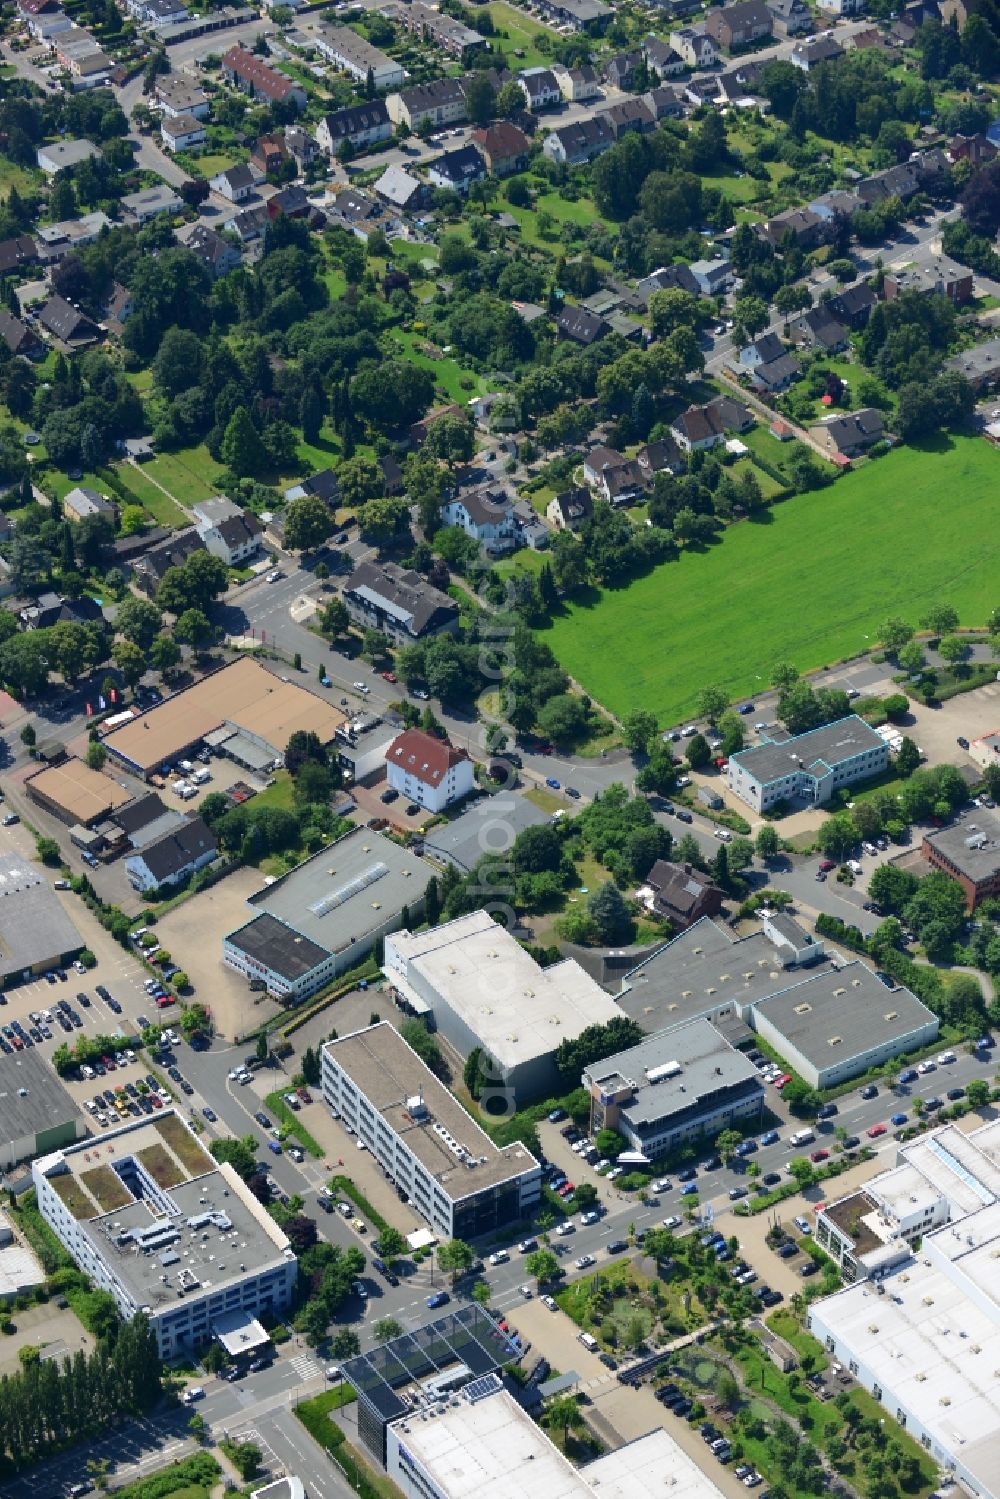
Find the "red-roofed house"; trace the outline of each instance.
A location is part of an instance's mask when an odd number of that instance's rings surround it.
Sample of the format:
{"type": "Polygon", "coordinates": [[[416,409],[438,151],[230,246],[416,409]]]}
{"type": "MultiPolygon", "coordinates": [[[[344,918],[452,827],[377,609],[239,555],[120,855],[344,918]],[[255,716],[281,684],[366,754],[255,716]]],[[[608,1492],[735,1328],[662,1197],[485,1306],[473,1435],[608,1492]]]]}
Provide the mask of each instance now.
{"type": "Polygon", "coordinates": [[[386,753],[387,775],[389,786],[426,809],[436,813],[471,793],[475,786],[473,762],[466,751],[454,747],[424,730],[413,728],[405,731],[394,740],[386,753]]]}
{"type": "Polygon", "coordinates": [[[231,47],[221,58],[222,73],[225,79],[253,97],[263,99],[270,103],[290,102],[302,110],[306,103],[306,92],[301,86],[242,46],[237,44],[231,47]]]}

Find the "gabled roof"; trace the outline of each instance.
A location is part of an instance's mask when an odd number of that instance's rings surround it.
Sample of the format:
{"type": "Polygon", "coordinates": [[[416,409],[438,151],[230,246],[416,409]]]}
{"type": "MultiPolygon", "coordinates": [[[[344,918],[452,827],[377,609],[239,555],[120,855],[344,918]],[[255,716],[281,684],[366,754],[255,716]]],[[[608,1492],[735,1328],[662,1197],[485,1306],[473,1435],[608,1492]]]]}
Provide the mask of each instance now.
{"type": "Polygon", "coordinates": [[[4,309],[0,309],[0,338],[14,355],[39,348],[39,341],[33,332],[27,325],[4,309]]]}
{"type": "Polygon", "coordinates": [[[485,175],[485,164],[482,157],[473,145],[468,144],[453,150],[447,151],[438,159],[432,163],[431,170],[457,184],[463,184],[485,175]]]}
{"type": "Polygon", "coordinates": [[[819,429],[830,435],[837,448],[841,451],[869,442],[881,436],[884,431],[884,425],[881,413],[876,408],[864,408],[856,412],[834,417],[826,421],[814,424],[814,430],[819,429]]]}
{"type": "Polygon", "coordinates": [[[396,164],[389,165],[374,185],[374,191],[395,207],[406,208],[415,198],[421,195],[424,185],[404,168],[396,164]]]}
{"type": "Polygon", "coordinates": [[[711,895],[718,893],[709,876],[702,873],[688,863],[682,865],[664,860],[657,860],[647,876],[645,883],[656,892],[656,906],[688,916],[711,895]]]}
{"type": "Polygon", "coordinates": [[[273,102],[284,101],[296,90],[301,91],[301,87],[240,45],[234,45],[222,56],[222,67],[233,72],[236,76],[253,85],[255,92],[263,95],[273,102]]]}
{"type": "Polygon", "coordinates": [[[457,495],[449,504],[463,506],[472,521],[476,526],[491,525],[502,525],[505,521],[509,521],[512,514],[512,501],[509,495],[497,490],[479,489],[457,495]]]}
{"type": "Polygon", "coordinates": [[[579,523],[591,516],[593,512],[593,503],[589,490],[584,486],[579,486],[556,495],[550,504],[556,507],[564,524],[579,523]]]}
{"type": "Polygon", "coordinates": [[[29,235],[25,234],[0,242],[0,274],[6,274],[18,269],[23,265],[29,265],[38,260],[38,248],[33,238],[29,235]]]}
{"type": "Polygon", "coordinates": [[[38,319],[44,327],[65,342],[82,337],[97,337],[99,333],[97,325],[61,296],[55,295],[48,299],[38,313],[38,319]]]}
{"type": "Polygon", "coordinates": [[[489,156],[504,159],[527,154],[530,149],[530,144],[525,134],[508,120],[494,122],[484,128],[473,131],[473,139],[489,156]]]}
{"type": "Polygon", "coordinates": [[[154,879],[159,883],[177,875],[206,854],[216,854],[217,844],[214,836],[201,816],[196,816],[177,825],[164,836],[145,846],[138,855],[130,855],[142,859],[154,879]]]}
{"type": "Polygon", "coordinates": [[[609,332],[611,327],[605,320],[582,306],[566,306],[555,321],[563,334],[583,344],[590,344],[609,332]]]}
{"type": "Polygon", "coordinates": [[[384,100],[380,99],[345,108],[324,117],[324,124],[331,137],[336,140],[379,128],[390,123],[388,111],[384,100]]]}
{"type": "Polygon", "coordinates": [[[386,753],[386,763],[398,765],[406,772],[430,786],[438,786],[451,768],[471,758],[465,750],[456,748],[421,729],[414,728],[405,731],[393,741],[386,753]]]}
{"type": "Polygon", "coordinates": [[[722,436],[724,430],[720,416],[713,406],[692,406],[675,418],[671,425],[673,430],[686,437],[692,443],[699,442],[713,436],[722,436]]]}

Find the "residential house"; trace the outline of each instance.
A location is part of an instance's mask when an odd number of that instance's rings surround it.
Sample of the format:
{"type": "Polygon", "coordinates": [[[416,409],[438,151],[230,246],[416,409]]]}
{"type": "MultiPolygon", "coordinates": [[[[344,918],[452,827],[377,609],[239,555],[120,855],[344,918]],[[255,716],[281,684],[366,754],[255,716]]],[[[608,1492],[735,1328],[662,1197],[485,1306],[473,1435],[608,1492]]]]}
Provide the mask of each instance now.
{"type": "Polygon", "coordinates": [[[834,416],[809,426],[808,433],[812,440],[822,447],[834,463],[847,463],[853,458],[863,455],[871,446],[884,439],[886,435],[881,413],[873,408],[865,408],[853,413],[834,416]]]}
{"type": "Polygon", "coordinates": [[[265,205],[269,218],[272,222],[280,213],[290,218],[305,218],[313,212],[313,205],[311,204],[304,188],[299,183],[290,183],[271,195],[267,200],[265,205]]]}
{"type": "Polygon", "coordinates": [[[217,174],[209,180],[211,189],[233,203],[243,203],[255,194],[259,179],[258,175],[249,164],[237,164],[217,174]]]}
{"type": "Polygon", "coordinates": [[[609,123],[599,115],[589,119],[581,119],[573,124],[560,127],[547,134],[543,142],[543,154],[553,161],[570,165],[580,165],[595,159],[614,144],[614,137],[609,123]]]}
{"type": "Polygon", "coordinates": [[[270,221],[266,207],[262,204],[240,210],[229,222],[229,227],[236,235],[243,245],[251,244],[264,236],[270,221]]]}
{"type": "Polygon", "coordinates": [[[78,599],[65,599],[56,593],[49,591],[39,595],[36,600],[18,611],[18,619],[23,630],[47,629],[61,623],[91,624],[104,622],[102,607],[92,598],[84,595],[78,599]]]}
{"type": "Polygon", "coordinates": [[[139,892],[174,886],[212,862],[217,855],[218,847],[214,835],[199,815],[183,820],[163,835],[128,855],[124,862],[130,885],[139,892]]]}
{"type": "Polygon", "coordinates": [[[615,507],[629,505],[641,500],[644,496],[648,485],[647,476],[636,459],[628,459],[621,466],[606,470],[598,486],[599,490],[608,503],[615,507]]]}
{"type": "Polygon", "coordinates": [[[453,16],[424,4],[418,0],[398,6],[392,13],[392,19],[423,40],[433,43],[466,64],[476,52],[488,45],[485,37],[463,22],[453,16]]]}
{"type": "Polygon", "coordinates": [[[184,202],[175,191],[165,184],[124,195],[121,200],[121,206],[128,222],[140,226],[161,214],[179,214],[184,208],[184,202]]]}
{"type": "Polygon", "coordinates": [[[844,50],[830,34],[824,35],[797,43],[790,51],[789,60],[793,66],[807,73],[820,64],[837,60],[844,55],[844,50]]]}
{"type": "Polygon", "coordinates": [[[773,395],[785,390],[792,382],[800,378],[802,373],[801,366],[793,355],[783,352],[780,356],[767,363],[755,367],[750,373],[750,380],[755,389],[773,395]]]}
{"type": "Polygon", "coordinates": [[[624,466],[628,461],[618,450],[602,445],[598,445],[591,449],[584,458],[583,469],[583,479],[592,488],[604,488],[604,476],[608,471],[624,466]]]}
{"type": "Polygon", "coordinates": [[[312,38],[316,48],[328,61],[364,86],[371,77],[375,91],[382,92],[398,88],[406,79],[406,71],[401,65],[348,26],[334,26],[322,24],[312,38]]]}
{"type": "Polygon", "coordinates": [[[721,8],[710,8],[706,14],[704,25],[706,34],[714,40],[720,49],[729,52],[750,46],[772,35],[773,18],[764,0],[739,0],[739,3],[721,8]]]}
{"type": "Polygon", "coordinates": [[[728,395],[720,395],[707,404],[713,408],[726,431],[734,431],[741,434],[753,428],[756,424],[757,419],[753,411],[742,402],[728,395]]]}
{"type": "Polygon", "coordinates": [[[564,530],[576,532],[593,513],[593,504],[589,490],[584,486],[577,486],[553,497],[546,508],[546,519],[554,530],[564,530]]]}
{"type": "Polygon", "coordinates": [[[683,264],[679,264],[660,268],[636,283],[636,293],[643,306],[648,308],[650,299],[655,292],[674,289],[683,290],[695,296],[701,296],[701,287],[688,266],[683,264]]]}
{"type": "Polygon", "coordinates": [[[72,350],[87,348],[100,341],[103,336],[102,329],[77,308],[60,296],[54,295],[47,299],[37,313],[38,323],[67,349],[72,350]]]}
{"type": "Polygon", "coordinates": [[[23,271],[27,272],[38,263],[39,255],[38,247],[31,235],[22,234],[0,242],[0,276],[17,275],[23,271]]]}
{"type": "Polygon", "coordinates": [[[446,152],[430,164],[428,171],[428,179],[434,185],[441,188],[448,188],[464,195],[473,182],[481,181],[486,175],[486,165],[482,156],[474,145],[468,144],[446,152]]]}
{"type": "Polygon", "coordinates": [[[772,19],[774,36],[787,37],[806,34],[813,31],[814,25],[812,14],[805,0],[767,0],[772,19]]]}
{"type": "Polygon", "coordinates": [[[386,103],[392,124],[404,123],[414,132],[426,124],[435,129],[464,120],[467,112],[465,93],[459,79],[449,77],[436,80],[427,84],[413,86],[387,96],[386,103]]]}
{"type": "Polygon", "coordinates": [[[675,418],[669,428],[680,449],[686,453],[707,450],[725,440],[725,433],[720,413],[714,405],[692,406],[675,418]]]}
{"type": "Polygon", "coordinates": [[[472,138],[484,158],[489,175],[496,177],[504,177],[524,170],[527,165],[530,151],[530,143],[522,131],[507,120],[495,122],[486,127],[474,130],[472,138]]]}
{"type": "Polygon", "coordinates": [[[1000,382],[1000,338],[994,338],[983,343],[975,345],[946,361],[945,368],[959,373],[971,384],[978,394],[995,388],[1000,382]]]}
{"type": "Polygon", "coordinates": [[[809,250],[816,248],[828,238],[829,222],[824,217],[808,208],[796,208],[787,210],[766,221],[760,230],[762,236],[776,252],[782,250],[790,235],[798,249],[809,250]]]}
{"type": "Polygon", "coordinates": [[[290,158],[282,136],[272,133],[262,135],[258,138],[250,155],[250,162],[262,176],[279,171],[290,158]]]}
{"type": "Polygon", "coordinates": [[[938,294],[946,297],[957,306],[969,300],[973,295],[974,279],[972,271],[944,255],[938,255],[931,261],[886,271],[884,277],[884,296],[886,301],[893,301],[906,291],[914,291],[922,295],[938,294]]]}
{"type": "Polygon", "coordinates": [[[679,118],[686,113],[685,104],[676,89],[662,84],[641,95],[641,99],[656,122],[666,118],[679,118]]]}
{"type": "Polygon", "coordinates": [[[846,17],[862,15],[867,7],[867,0],[817,0],[818,8],[827,15],[835,17],[846,17]]]}
{"type": "Polygon", "coordinates": [[[59,140],[38,148],[36,152],[37,166],[49,177],[53,177],[59,171],[76,166],[87,160],[101,161],[105,158],[99,147],[84,138],[71,140],[59,140]]]}
{"type": "Polygon", "coordinates": [[[792,342],[799,347],[829,354],[846,348],[849,329],[835,317],[826,303],[809,309],[791,320],[789,326],[789,335],[792,342]]]}
{"type": "Polygon", "coordinates": [[[556,319],[556,324],[561,336],[586,347],[606,336],[611,330],[608,322],[585,307],[574,305],[566,305],[556,319]]]}
{"type": "Polygon", "coordinates": [[[524,94],[528,109],[535,113],[562,103],[562,93],[559,83],[550,69],[541,67],[525,69],[518,76],[518,81],[524,94]]]}
{"type": "Polygon", "coordinates": [[[680,471],[683,466],[676,443],[672,438],[662,438],[645,444],[638,449],[636,456],[636,462],[645,482],[650,484],[659,473],[680,471]]]}
{"type": "Polygon", "coordinates": [[[695,69],[711,67],[718,64],[720,57],[720,51],[714,39],[702,27],[683,27],[670,33],[669,41],[672,49],[684,62],[688,68],[695,69]]]}
{"type": "Polygon", "coordinates": [[[242,261],[240,250],[210,226],[199,221],[187,237],[186,246],[207,269],[212,280],[216,280],[241,267],[242,261]]]}
{"type": "Polygon", "coordinates": [[[658,859],[647,876],[638,896],[648,910],[662,919],[667,919],[679,931],[684,931],[699,920],[717,915],[721,910],[724,898],[724,892],[712,882],[711,878],[688,863],[680,864],[658,859]]]}
{"type": "Polygon", "coordinates": [[[77,486],[66,493],[63,502],[63,512],[68,519],[78,521],[94,516],[106,516],[114,524],[116,513],[116,507],[108,498],[91,488],[77,486]]]}
{"type": "Polygon", "coordinates": [[[657,73],[660,79],[679,76],[686,71],[686,63],[667,41],[650,34],[644,39],[641,50],[648,67],[657,73]]]}
{"type": "Polygon", "coordinates": [[[181,74],[172,73],[157,77],[154,89],[154,100],[159,105],[162,116],[190,115],[197,119],[205,119],[210,115],[211,103],[208,95],[181,74]]]}
{"type": "Polygon", "coordinates": [[[778,334],[770,332],[760,336],[742,348],[737,357],[738,368],[742,371],[750,371],[760,367],[778,358],[786,352],[778,334]]]}
{"type": "Polygon", "coordinates": [[[361,149],[391,139],[393,128],[386,102],[379,99],[346,108],[323,117],[316,130],[316,141],[320,149],[329,156],[336,156],[344,142],[348,141],[354,149],[361,149]]]}
{"type": "Polygon", "coordinates": [[[634,85],[636,68],[645,61],[642,49],[635,49],[615,54],[604,64],[603,73],[604,78],[611,86],[630,93],[634,85]]]}
{"type": "Polygon", "coordinates": [[[36,42],[53,47],[59,35],[63,32],[74,28],[74,21],[60,8],[47,8],[42,11],[27,15],[26,22],[29,33],[36,42]]]}
{"type": "Polygon", "coordinates": [[[709,297],[723,294],[731,288],[734,277],[732,266],[728,259],[716,258],[711,260],[700,260],[690,264],[690,271],[702,295],[709,297]]]}
{"type": "Polygon", "coordinates": [[[0,337],[12,355],[33,359],[44,357],[45,347],[29,326],[4,309],[0,309],[0,337]]]}
{"type": "Polygon", "coordinates": [[[573,68],[554,66],[551,70],[559,85],[564,99],[568,102],[588,102],[600,96],[600,87],[596,70],[588,64],[573,68]]]}
{"type": "Polygon", "coordinates": [[[203,144],[208,139],[204,122],[191,115],[179,114],[165,117],[161,120],[161,137],[167,149],[174,153],[203,144]]]}
{"type": "Polygon", "coordinates": [[[601,116],[608,122],[613,136],[616,141],[629,132],[647,134],[656,128],[656,118],[642,98],[631,98],[611,105],[600,112],[601,116]]]}
{"type": "Polygon", "coordinates": [[[438,813],[475,791],[475,767],[468,753],[420,728],[409,728],[398,736],[389,747],[385,757],[388,786],[410,801],[433,813],[438,813]]]}
{"type": "Polygon", "coordinates": [[[383,202],[393,208],[403,212],[410,212],[419,209],[425,203],[427,195],[427,186],[402,167],[394,164],[388,167],[374,184],[373,190],[383,202]]]}
{"type": "Polygon", "coordinates": [[[262,99],[270,104],[281,103],[303,109],[308,99],[304,88],[242,46],[234,45],[221,58],[222,75],[226,81],[255,98],[262,99]]]}
{"type": "Polygon", "coordinates": [[[982,131],[970,135],[956,134],[948,145],[948,157],[953,164],[960,160],[968,160],[973,167],[979,167],[995,159],[998,153],[998,148],[982,131]]]}
{"type": "Polygon", "coordinates": [[[284,142],[289,155],[293,158],[300,173],[305,171],[318,157],[320,148],[316,141],[300,125],[291,125],[286,128],[284,135],[284,142]]]}
{"type": "Polygon", "coordinates": [[[566,26],[575,31],[586,31],[596,33],[602,30],[613,13],[612,8],[601,0],[539,0],[538,8],[542,15],[556,25],[566,26]]]}
{"type": "Polygon", "coordinates": [[[834,317],[853,331],[858,331],[867,325],[872,310],[877,304],[878,299],[873,289],[867,282],[861,281],[843,288],[825,304],[834,317]]]}
{"type": "Polygon", "coordinates": [[[131,292],[119,282],[113,281],[110,295],[102,310],[104,319],[110,331],[120,336],[125,324],[134,311],[134,303],[131,292]]]}
{"type": "Polygon", "coordinates": [[[147,550],[134,564],[134,578],[138,585],[149,597],[154,598],[165,574],[170,567],[181,567],[194,552],[205,550],[204,543],[194,525],[172,533],[165,541],[147,550]]]}
{"type": "Polygon", "coordinates": [[[854,215],[863,204],[855,193],[841,190],[832,190],[819,196],[806,205],[810,210],[825,220],[829,227],[828,232],[831,237],[835,236],[841,229],[849,226],[854,215]]]}
{"type": "Polygon", "coordinates": [[[264,528],[256,514],[239,506],[225,497],[216,497],[193,506],[192,511],[197,521],[197,531],[208,553],[218,557],[229,567],[239,566],[259,551],[264,528]]]}
{"type": "Polygon", "coordinates": [[[390,562],[379,563],[365,562],[355,567],[343,590],[343,600],[352,619],[363,628],[379,629],[395,643],[401,645],[447,633],[455,634],[459,626],[459,607],[450,597],[432,586],[418,573],[405,570],[390,562]]]}
{"type": "Polygon", "coordinates": [[[480,489],[458,494],[444,504],[441,511],[442,520],[445,525],[458,527],[479,542],[490,555],[498,555],[514,550],[518,544],[518,535],[513,513],[513,499],[505,492],[497,488],[485,487],[480,489]]]}

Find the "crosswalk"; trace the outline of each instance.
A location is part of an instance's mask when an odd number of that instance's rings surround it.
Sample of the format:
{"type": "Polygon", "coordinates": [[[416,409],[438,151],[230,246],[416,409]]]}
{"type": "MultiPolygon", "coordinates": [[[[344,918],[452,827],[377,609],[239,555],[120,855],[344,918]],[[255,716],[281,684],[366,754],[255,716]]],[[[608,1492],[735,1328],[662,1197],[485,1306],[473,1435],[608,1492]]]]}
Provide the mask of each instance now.
{"type": "Polygon", "coordinates": [[[293,1357],[290,1362],[300,1380],[304,1381],[318,1376],[322,1372],[320,1364],[308,1354],[301,1354],[293,1357]]]}

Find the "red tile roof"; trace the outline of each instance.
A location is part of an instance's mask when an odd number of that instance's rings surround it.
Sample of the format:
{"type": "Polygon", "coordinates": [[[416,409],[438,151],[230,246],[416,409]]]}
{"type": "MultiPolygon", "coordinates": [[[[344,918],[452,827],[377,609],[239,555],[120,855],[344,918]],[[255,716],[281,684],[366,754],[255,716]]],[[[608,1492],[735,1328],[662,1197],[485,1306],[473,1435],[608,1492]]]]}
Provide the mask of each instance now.
{"type": "Polygon", "coordinates": [[[269,66],[241,45],[234,45],[222,57],[222,67],[253,86],[255,92],[275,101],[285,100],[297,86],[293,81],[277,70],[269,66]]]}
{"type": "Polygon", "coordinates": [[[400,765],[404,770],[429,785],[437,786],[450,768],[471,758],[465,750],[457,749],[424,730],[414,728],[405,731],[394,740],[386,754],[387,762],[400,765]]]}

